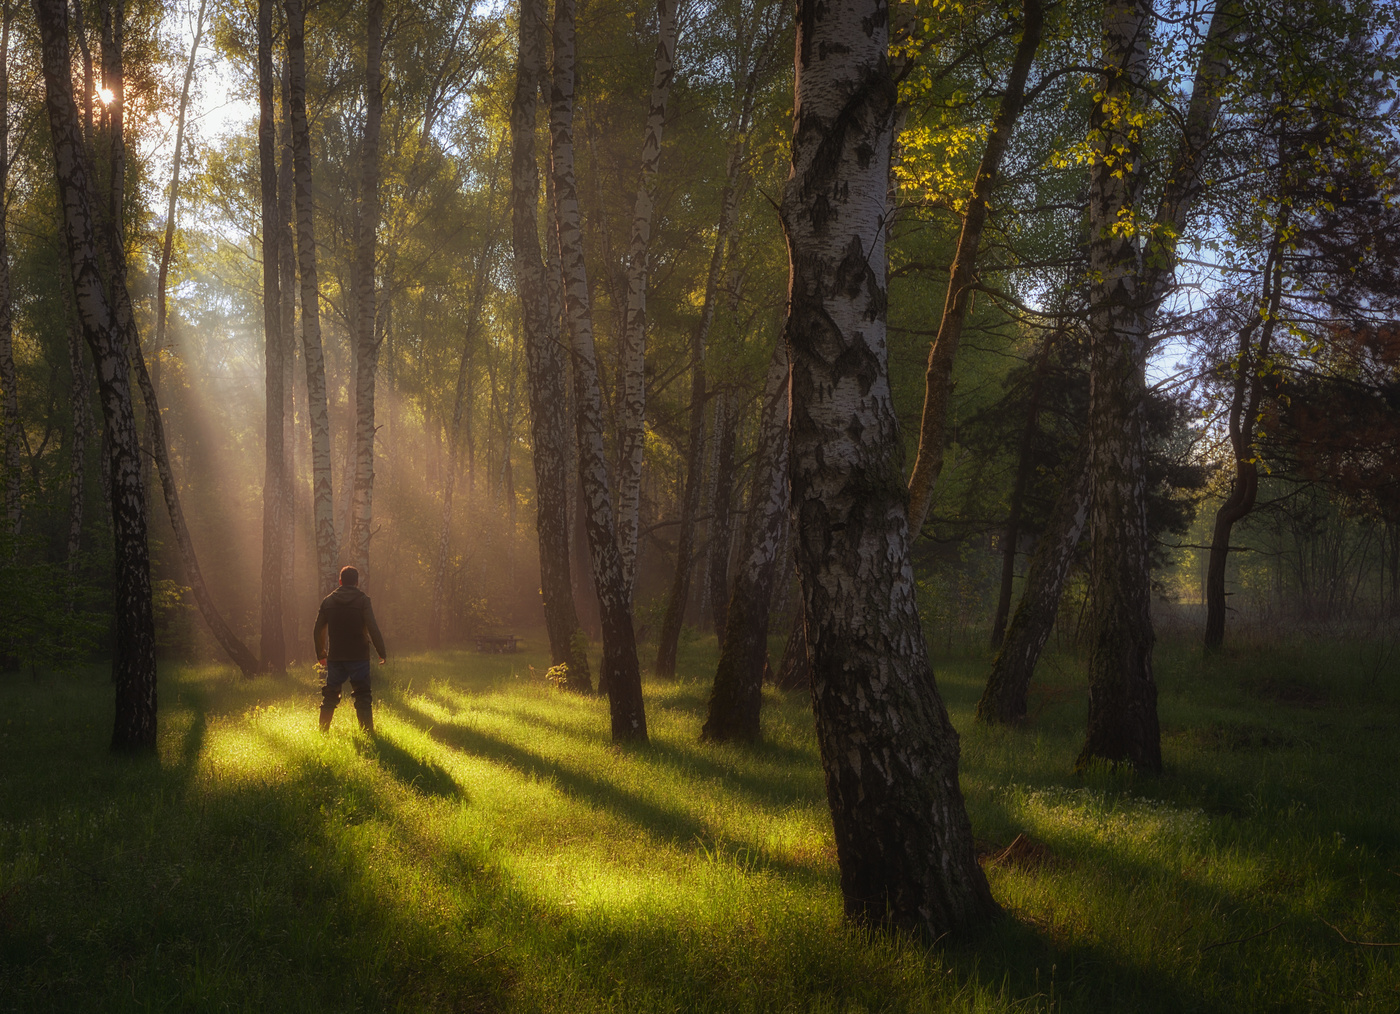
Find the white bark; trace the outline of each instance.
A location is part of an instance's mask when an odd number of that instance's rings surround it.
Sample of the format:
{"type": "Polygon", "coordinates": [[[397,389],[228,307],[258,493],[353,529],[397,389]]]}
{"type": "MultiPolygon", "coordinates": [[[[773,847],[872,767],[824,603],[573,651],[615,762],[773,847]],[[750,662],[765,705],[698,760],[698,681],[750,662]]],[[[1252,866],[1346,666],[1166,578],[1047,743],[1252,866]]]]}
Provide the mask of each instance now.
{"type": "Polygon", "coordinates": [[[679,3],[675,0],[657,0],[659,26],[649,110],[644,131],[640,162],[640,179],[634,206],[627,266],[627,302],[623,340],[622,403],[618,486],[619,518],[618,523],[624,583],[630,597],[634,588],[638,547],[641,479],[645,442],[645,369],[646,309],[649,263],[649,248],[662,141],[674,65],[679,3]]]}

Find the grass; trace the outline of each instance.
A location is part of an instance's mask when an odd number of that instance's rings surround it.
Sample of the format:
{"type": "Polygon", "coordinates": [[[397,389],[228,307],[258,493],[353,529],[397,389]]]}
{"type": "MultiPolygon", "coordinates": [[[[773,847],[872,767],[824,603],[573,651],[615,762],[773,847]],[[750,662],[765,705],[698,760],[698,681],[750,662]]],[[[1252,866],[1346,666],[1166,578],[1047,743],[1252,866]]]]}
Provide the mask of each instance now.
{"type": "Polygon", "coordinates": [[[377,741],[359,734],[347,701],[329,737],[317,734],[313,674],[244,683],[223,667],[164,668],[159,759],[116,758],[106,752],[112,693],[103,671],[0,680],[0,1010],[495,1011],[1394,1011],[1400,1008],[1400,949],[1345,942],[1400,942],[1400,676],[1368,667],[1354,645],[1262,649],[1203,661],[1194,649],[1158,649],[1166,776],[1148,781],[1105,770],[1071,777],[1085,710],[1081,669],[1071,657],[1050,657],[1033,692],[1030,729],[979,729],[970,718],[987,664],[984,658],[936,660],[938,682],[963,737],[962,782],[993,890],[1009,917],[974,939],[935,946],[847,926],[807,700],[768,692],[760,748],[714,748],[698,744],[714,640],[684,646],[680,681],[647,684],[651,747],[619,750],[609,743],[606,702],[563,695],[540,680],[545,658],[451,653],[395,660],[378,681],[377,741]]]}

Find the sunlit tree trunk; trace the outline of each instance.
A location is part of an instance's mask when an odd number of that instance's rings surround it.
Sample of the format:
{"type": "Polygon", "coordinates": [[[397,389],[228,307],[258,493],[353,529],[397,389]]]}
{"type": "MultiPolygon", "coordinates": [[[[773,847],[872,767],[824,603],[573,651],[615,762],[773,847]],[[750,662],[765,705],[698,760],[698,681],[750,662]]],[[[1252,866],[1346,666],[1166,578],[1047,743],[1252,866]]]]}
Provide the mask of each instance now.
{"type": "Polygon", "coordinates": [[[284,414],[283,393],[285,353],[282,332],[279,261],[280,231],[278,216],[276,142],[271,27],[273,0],[259,0],[257,15],[258,82],[260,111],[258,139],[261,192],[261,229],[265,372],[265,466],[263,498],[261,599],[261,660],[264,668],[275,673],[285,671],[285,643],[282,612],[282,538],[284,486],[283,433],[284,414]]]}
{"type": "Polygon", "coordinates": [[[11,26],[15,11],[7,0],[0,15],[0,386],[3,390],[3,399],[0,403],[5,471],[5,506],[6,528],[12,538],[19,536],[22,516],[22,477],[20,423],[16,370],[13,350],[11,288],[8,254],[8,222],[10,152],[8,143],[10,118],[9,99],[9,67],[11,26]]]}
{"type": "Polygon", "coordinates": [[[338,550],[335,524],[329,412],[319,310],[319,295],[310,138],[305,103],[305,14],[303,0],[286,0],[289,117],[292,133],[298,264],[301,292],[301,338],[307,390],[307,411],[311,442],[312,499],[317,563],[317,594],[327,594],[335,588],[338,550]]]}
{"type": "Polygon", "coordinates": [[[366,65],[366,117],[361,149],[361,187],[355,255],[354,314],[354,337],[358,351],[355,370],[355,466],[349,530],[349,557],[365,580],[369,572],[374,477],[375,389],[380,346],[376,321],[375,262],[380,208],[378,191],[379,175],[379,141],[383,110],[382,53],[384,0],[370,0],[368,7],[366,65]]]}
{"type": "MultiPolygon", "coordinates": [[[[540,0],[522,0],[515,86],[511,117],[512,171],[511,191],[513,264],[522,313],[536,489],[536,521],[543,605],[553,665],[568,665],[567,686],[586,693],[593,689],[585,641],[577,618],[570,564],[568,498],[576,475],[570,467],[568,430],[567,363],[560,339],[558,299],[552,299],[550,289],[559,285],[557,274],[549,278],[541,255],[537,214],[540,184],[535,146],[537,101],[545,64],[545,4],[540,0]]],[[[546,234],[550,246],[557,251],[557,231],[546,234]]]]}
{"type": "Polygon", "coordinates": [[[1080,454],[1056,500],[1049,523],[1036,548],[1027,571],[1025,587],[977,707],[977,719],[991,723],[1012,724],[1023,721],[1027,713],[1027,693],[1037,662],[1052,631],[1067,577],[1089,512],[1090,481],[1086,449],[1080,454]]]}
{"type": "Polygon", "coordinates": [[[1023,0],[1022,33],[1002,96],[993,119],[973,185],[950,272],[950,279],[938,332],[930,349],[926,368],[924,401],[921,417],[918,450],[909,481],[909,529],[916,534],[922,529],[936,481],[942,467],[952,372],[976,279],[976,260],[986,222],[989,196],[996,185],[1014,128],[1024,106],[1027,77],[1042,38],[1043,14],[1041,0],[1023,0]]]}
{"type": "Polygon", "coordinates": [[[766,663],[770,603],[788,518],[788,364],[786,344],[780,339],[772,357],[765,386],[759,429],[759,448],[750,491],[748,520],[744,532],[743,552],[726,616],[726,628],[702,739],[719,742],[735,739],[751,741],[758,740],[762,682],[766,663]]]}
{"type": "Polygon", "coordinates": [[[1287,214],[1275,228],[1275,236],[1263,274],[1264,288],[1262,312],[1241,329],[1232,396],[1227,423],[1235,474],[1230,492],[1216,512],[1208,561],[1206,588],[1207,611],[1204,644],[1207,649],[1219,648],[1223,644],[1227,614],[1225,579],[1233,527],[1253,511],[1257,498],[1258,474],[1255,429],[1266,364],[1278,315],[1283,286],[1282,239],[1287,229],[1287,214]],[[1253,334],[1260,334],[1257,349],[1253,343],[1253,334]]]}
{"type": "MultiPolygon", "coordinates": [[[[111,503],[114,529],[114,607],[115,650],[112,664],[116,701],[112,748],[123,751],[147,751],[155,749],[157,697],[154,631],[144,492],[141,480],[140,451],[123,346],[124,335],[108,300],[94,225],[96,197],[84,149],[82,131],[72,92],[72,69],[67,38],[68,16],[65,0],[33,0],[40,34],[42,67],[46,89],[46,107],[53,150],[64,237],[82,332],[95,361],[108,441],[112,479],[111,503]]],[[[119,276],[112,280],[117,287],[123,283],[119,276]]]]}
{"type": "Polygon", "coordinates": [[[641,152],[638,189],[635,199],[627,264],[627,300],[622,358],[623,362],[618,491],[619,533],[625,585],[630,595],[634,587],[638,548],[641,478],[645,440],[645,346],[649,248],[655,202],[656,179],[660,164],[662,137],[674,67],[678,0],[658,0],[659,33],[655,52],[651,93],[641,152]]]}
{"type": "Polygon", "coordinates": [[[551,148],[565,312],[573,357],[576,432],[583,497],[581,509],[585,519],[602,624],[603,654],[601,680],[608,690],[614,741],[646,742],[647,731],[630,600],[624,580],[614,523],[603,440],[602,401],[592,329],[591,310],[574,165],[572,132],[575,78],[575,0],[556,0],[553,40],[553,67],[551,97],[551,148]]]}
{"type": "Polygon", "coordinates": [[[887,368],[885,223],[896,90],[888,62],[888,8],[882,0],[852,0],[824,5],[805,0],[798,10],[792,160],[780,209],[791,255],[787,331],[791,364],[791,488],[812,675],[813,701],[846,912],[857,921],[898,926],[935,938],[964,931],[998,911],[975,857],[971,830],[958,783],[958,737],[937,694],[916,606],[898,425],[891,398],[887,368]]]}

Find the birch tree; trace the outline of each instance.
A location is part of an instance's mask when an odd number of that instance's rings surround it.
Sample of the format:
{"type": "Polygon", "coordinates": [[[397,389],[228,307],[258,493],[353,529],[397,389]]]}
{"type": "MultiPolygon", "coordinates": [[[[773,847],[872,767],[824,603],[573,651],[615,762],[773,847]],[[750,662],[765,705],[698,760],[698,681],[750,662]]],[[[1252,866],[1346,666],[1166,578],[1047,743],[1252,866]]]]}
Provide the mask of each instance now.
{"type": "Polygon", "coordinates": [[[623,336],[622,403],[618,483],[619,532],[624,582],[630,598],[635,581],[640,512],[641,479],[645,441],[645,388],[646,308],[651,234],[663,134],[674,67],[674,53],[677,39],[679,0],[657,0],[657,11],[659,24],[648,115],[642,140],[638,188],[634,205],[626,270],[627,296],[623,336]]]}
{"type": "MultiPolygon", "coordinates": [[[[94,222],[97,202],[77,108],[73,98],[67,10],[65,0],[33,0],[41,41],[41,58],[65,244],[83,336],[95,361],[105,424],[112,482],[111,502],[114,537],[115,649],[112,666],[116,700],[112,746],[117,751],[149,751],[155,749],[157,697],[154,631],[144,489],[141,480],[140,450],[123,345],[124,335],[108,299],[94,222]]],[[[123,284],[119,275],[112,284],[123,284]]]]}
{"type": "MultiPolygon", "coordinates": [[[[593,689],[584,639],[577,617],[570,563],[568,498],[575,476],[568,449],[566,353],[560,339],[558,302],[548,290],[558,285],[558,270],[547,272],[541,255],[537,214],[540,184],[535,146],[537,99],[544,80],[545,46],[545,6],[542,0],[521,0],[515,87],[511,112],[511,191],[513,263],[526,351],[526,365],[536,490],[536,524],[541,576],[541,592],[553,666],[567,665],[566,685],[586,693],[593,689]]],[[[557,251],[557,233],[546,238],[552,250],[557,251]]],[[[465,383],[465,373],[459,375],[459,390],[465,383]]]]}
{"type": "Polygon", "coordinates": [[[1202,44],[1188,108],[1183,117],[1179,153],[1170,166],[1154,217],[1143,216],[1139,206],[1144,191],[1143,108],[1148,99],[1148,48],[1154,20],[1150,0],[1109,0],[1105,3],[1099,90],[1090,114],[1089,287],[1090,313],[1090,464],[1093,498],[1090,519],[1092,553],[1089,711],[1085,742],[1075,766],[1081,769],[1095,759],[1127,763],[1146,772],[1161,771],[1160,733],[1151,656],[1154,639],[1150,609],[1149,533],[1147,529],[1145,458],[1146,365],[1154,319],[1174,273],[1177,243],[1204,184],[1201,169],[1212,137],[1231,56],[1230,41],[1239,24],[1239,13],[1229,1],[1216,8],[1202,44]]]}
{"type": "Polygon", "coordinates": [[[278,183],[272,54],[272,20],[273,0],[259,0],[256,20],[259,106],[258,145],[261,191],[262,296],[265,344],[265,465],[263,495],[261,615],[261,660],[265,670],[283,672],[286,664],[282,612],[282,526],[284,522],[284,354],[279,264],[281,232],[278,221],[278,183]]]}
{"type": "Polygon", "coordinates": [[[788,361],[785,341],[777,342],[767,373],[759,426],[758,463],[753,473],[742,555],[725,618],[725,630],[702,739],[719,742],[735,739],[755,741],[760,737],[759,722],[769,623],[769,607],[779,563],[778,552],[785,540],[788,512],[788,361]]]}
{"type": "Polygon", "coordinates": [[[376,310],[375,267],[379,218],[379,143],[384,101],[382,72],[384,0],[369,0],[367,21],[365,87],[366,116],[360,154],[360,195],[355,232],[353,338],[356,346],[353,484],[348,532],[348,557],[360,571],[362,583],[369,574],[369,555],[373,509],[376,376],[380,349],[376,310]]]}
{"type": "Polygon", "coordinates": [[[334,513],[329,412],[320,322],[319,287],[314,219],[314,199],[309,127],[306,110],[305,11],[303,0],[285,0],[287,30],[286,55],[288,66],[288,115],[292,135],[296,224],[296,249],[301,291],[302,356],[305,369],[311,454],[313,520],[316,544],[318,594],[327,594],[335,588],[338,551],[334,513]]]}
{"type": "Polygon", "coordinates": [[[555,8],[550,128],[555,207],[563,284],[564,308],[572,353],[578,464],[583,496],[580,506],[586,524],[595,585],[599,599],[603,641],[601,682],[609,695],[613,740],[646,742],[647,730],[628,589],[625,585],[612,508],[603,439],[602,399],[593,337],[591,313],[573,149],[573,116],[575,76],[576,0],[557,0],[555,8]]]}
{"type": "Polygon", "coordinates": [[[791,263],[786,334],[791,360],[791,486],[818,738],[832,817],[846,913],[858,921],[902,927],[934,937],[964,931],[997,911],[974,853],[972,834],[958,783],[958,739],[934,684],[916,606],[898,428],[891,397],[887,362],[885,228],[896,91],[888,59],[888,8],[882,0],[847,0],[826,6],[804,1],[798,11],[791,170],[780,203],[791,263]]]}
{"type": "Polygon", "coordinates": [[[3,391],[3,399],[0,403],[0,422],[3,426],[3,448],[5,472],[5,509],[6,529],[13,540],[20,534],[22,501],[21,439],[17,381],[13,348],[12,310],[8,242],[9,177],[11,164],[9,140],[10,111],[9,94],[9,71],[11,30],[15,11],[8,0],[4,1],[0,16],[0,387],[3,391]]]}

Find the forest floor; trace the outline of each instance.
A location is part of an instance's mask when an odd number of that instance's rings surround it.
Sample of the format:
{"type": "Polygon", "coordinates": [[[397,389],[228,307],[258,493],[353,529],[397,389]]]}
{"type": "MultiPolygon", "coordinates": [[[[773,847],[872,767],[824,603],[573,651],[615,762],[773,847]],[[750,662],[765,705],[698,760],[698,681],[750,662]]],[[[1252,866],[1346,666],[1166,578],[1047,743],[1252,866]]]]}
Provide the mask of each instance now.
{"type": "Polygon", "coordinates": [[[1033,720],[1025,730],[980,729],[970,719],[988,665],[985,657],[935,658],[936,675],[962,737],[962,783],[992,889],[1008,917],[972,939],[932,947],[844,923],[836,862],[807,697],[767,691],[763,746],[715,748],[698,743],[715,651],[712,637],[684,647],[679,681],[647,683],[651,746],[618,750],[609,743],[606,701],[569,696],[543,682],[544,655],[453,652],[395,659],[378,680],[377,740],[359,734],[347,700],[329,737],[316,733],[316,686],[309,666],[282,681],[235,679],[226,667],[163,667],[159,758],[129,759],[108,754],[112,691],[104,670],[0,679],[0,1009],[17,1011],[718,1011],[1376,1011],[1400,1011],[1400,683],[1383,646],[1342,643],[1237,650],[1204,662],[1194,647],[1161,646],[1157,656],[1166,776],[1147,780],[1107,771],[1071,776],[1085,712],[1082,666],[1070,655],[1048,657],[1032,694],[1033,720]]]}

